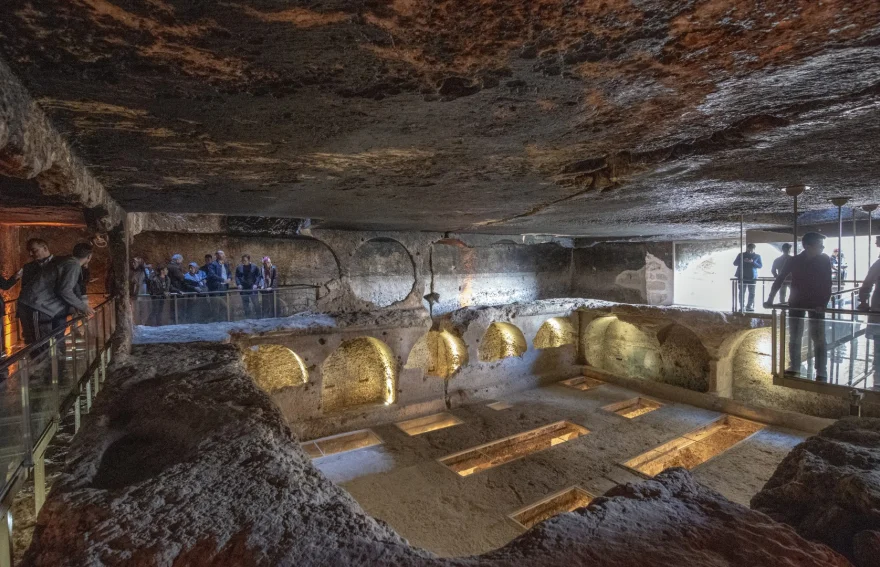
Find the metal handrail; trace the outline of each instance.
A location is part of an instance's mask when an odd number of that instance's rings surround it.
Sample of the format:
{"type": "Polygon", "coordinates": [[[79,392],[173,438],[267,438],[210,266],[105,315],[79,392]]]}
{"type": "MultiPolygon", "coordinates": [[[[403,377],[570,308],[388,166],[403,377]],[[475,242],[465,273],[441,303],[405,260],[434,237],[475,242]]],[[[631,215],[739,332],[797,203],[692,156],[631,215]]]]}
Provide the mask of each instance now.
{"type": "MultiPolygon", "coordinates": [[[[288,289],[320,289],[322,286],[315,284],[290,284],[290,285],[271,287],[273,288],[241,289],[234,287],[224,290],[185,291],[170,291],[169,294],[174,295],[195,295],[200,294],[204,295],[237,294],[244,292],[263,291],[280,291],[288,289]]],[[[148,293],[131,296],[137,298],[151,298],[160,296],[154,296],[148,293]]]]}
{"type": "Polygon", "coordinates": [[[34,484],[34,506],[37,514],[46,498],[45,454],[50,442],[59,429],[62,417],[73,405],[74,413],[74,431],[78,432],[81,422],[81,413],[90,411],[93,398],[99,391],[106,377],[106,369],[112,358],[111,340],[117,324],[115,309],[117,298],[111,297],[95,307],[95,317],[80,316],[73,318],[64,325],[47,336],[14,354],[0,366],[8,374],[12,365],[18,364],[16,371],[20,378],[22,413],[20,438],[14,443],[23,450],[21,456],[9,463],[14,469],[0,485],[0,567],[12,566],[11,509],[13,499],[27,477],[32,475],[34,484]],[[31,397],[31,365],[48,350],[52,379],[49,406],[40,411],[51,416],[40,431],[33,431],[31,397]],[[64,336],[70,330],[74,347],[69,352],[72,362],[72,382],[61,383],[62,369],[66,356],[62,357],[64,336]],[[77,363],[80,358],[85,363],[80,370],[77,363]],[[79,344],[84,344],[84,350],[79,350],[79,344]],[[77,328],[83,329],[77,336],[77,328]],[[82,336],[82,343],[77,339],[82,336]]]}

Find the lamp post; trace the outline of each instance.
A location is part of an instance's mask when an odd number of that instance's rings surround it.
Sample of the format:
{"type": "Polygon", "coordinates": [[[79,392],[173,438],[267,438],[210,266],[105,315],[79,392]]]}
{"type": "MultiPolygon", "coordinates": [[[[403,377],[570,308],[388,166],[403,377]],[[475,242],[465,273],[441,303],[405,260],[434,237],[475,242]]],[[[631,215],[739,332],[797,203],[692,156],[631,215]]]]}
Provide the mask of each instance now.
{"type": "Polygon", "coordinates": [[[840,254],[842,253],[842,207],[849,201],[849,197],[837,197],[830,199],[830,202],[838,208],[838,247],[837,270],[837,292],[841,291],[842,287],[841,275],[842,271],[841,269],[842,263],[840,254]]]}
{"type": "Polygon", "coordinates": [[[785,188],[786,194],[793,197],[793,210],[794,214],[793,219],[793,240],[794,256],[798,255],[797,215],[798,217],[798,196],[802,194],[808,187],[805,185],[792,185],[785,188]]]}
{"type": "Polygon", "coordinates": [[[871,264],[872,236],[872,215],[873,211],[877,209],[880,205],[876,204],[866,204],[861,207],[868,215],[868,241],[869,255],[868,253],[869,268],[871,264]]]}

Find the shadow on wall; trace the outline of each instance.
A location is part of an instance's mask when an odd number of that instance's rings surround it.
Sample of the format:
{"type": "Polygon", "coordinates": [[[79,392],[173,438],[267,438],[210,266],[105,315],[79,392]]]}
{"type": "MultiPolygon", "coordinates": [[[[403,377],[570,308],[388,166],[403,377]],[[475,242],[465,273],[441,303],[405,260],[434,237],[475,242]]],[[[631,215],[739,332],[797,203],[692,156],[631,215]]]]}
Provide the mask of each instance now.
{"type": "Polygon", "coordinates": [[[653,321],[643,330],[634,324],[620,320],[614,315],[595,318],[587,327],[582,338],[582,348],[588,364],[615,374],[667,383],[701,392],[707,392],[710,367],[710,356],[697,335],[681,325],[673,324],[662,326],[658,332],[653,331],[663,322],[653,321]]]}
{"type": "Polygon", "coordinates": [[[487,329],[482,338],[478,349],[480,361],[485,362],[490,362],[512,357],[521,357],[528,349],[527,342],[521,330],[514,325],[509,323],[493,322],[487,329]]]}
{"type": "Polygon", "coordinates": [[[383,341],[370,337],[360,337],[345,341],[327,358],[322,367],[322,408],[324,412],[339,411],[366,405],[394,403],[397,384],[397,365],[392,351],[383,341]]]}
{"type": "Polygon", "coordinates": [[[308,382],[308,372],[302,358],[285,346],[277,345],[256,345],[243,349],[243,362],[248,372],[254,379],[258,386],[269,394],[273,394],[286,388],[303,385],[308,382]]]}
{"type": "Polygon", "coordinates": [[[400,243],[392,239],[378,238],[366,242],[357,248],[350,262],[349,275],[350,284],[353,294],[358,298],[376,307],[387,307],[406,299],[412,291],[416,282],[415,265],[407,249],[400,243]]]}
{"type": "Polygon", "coordinates": [[[438,331],[432,330],[421,337],[413,347],[409,354],[405,368],[410,369],[418,368],[424,371],[425,375],[447,379],[455,375],[461,367],[468,364],[468,348],[462,339],[448,330],[438,331]]]}
{"type": "Polygon", "coordinates": [[[434,309],[435,314],[445,314],[461,307],[494,305],[569,296],[570,250],[556,244],[525,245],[507,241],[485,246],[470,247],[460,240],[444,239],[432,244],[430,261],[435,293],[440,294],[440,300],[434,309]]]}

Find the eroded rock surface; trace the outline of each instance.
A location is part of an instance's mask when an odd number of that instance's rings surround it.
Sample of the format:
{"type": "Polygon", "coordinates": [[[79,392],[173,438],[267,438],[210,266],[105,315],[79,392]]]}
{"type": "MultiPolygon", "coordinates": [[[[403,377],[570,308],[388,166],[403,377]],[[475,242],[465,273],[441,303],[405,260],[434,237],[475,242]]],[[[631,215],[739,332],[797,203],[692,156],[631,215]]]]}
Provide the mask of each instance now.
{"type": "Polygon", "coordinates": [[[40,516],[33,543],[26,556],[25,565],[387,565],[633,565],[649,559],[651,565],[846,566],[849,562],[824,546],[802,540],[793,529],[739,505],[696,483],[685,470],[666,471],[653,481],[618,487],[586,508],[545,522],[493,553],[474,558],[442,559],[410,546],[383,522],[370,518],[350,496],[319,473],[296,442],[276,408],[245,373],[235,347],[204,343],[192,345],[156,345],[136,347],[132,356],[116,363],[108,384],[70,450],[67,469],[56,484],[40,516]]]}
{"type": "Polygon", "coordinates": [[[838,551],[854,559],[859,567],[871,567],[880,564],[880,418],[848,418],[839,421],[798,446],[785,458],[764,488],[751,500],[752,507],[796,528],[801,535],[809,539],[826,543],[838,551]]]}

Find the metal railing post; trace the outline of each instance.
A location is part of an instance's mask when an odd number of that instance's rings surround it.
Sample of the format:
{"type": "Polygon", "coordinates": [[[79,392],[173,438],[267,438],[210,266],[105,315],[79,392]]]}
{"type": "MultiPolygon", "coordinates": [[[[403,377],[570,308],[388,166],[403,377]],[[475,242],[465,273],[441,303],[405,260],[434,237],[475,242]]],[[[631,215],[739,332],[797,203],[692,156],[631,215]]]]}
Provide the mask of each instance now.
{"type": "Polygon", "coordinates": [[[0,567],[13,567],[13,562],[12,524],[12,518],[11,509],[4,505],[0,505],[0,534],[0,567]]]}
{"type": "Polygon", "coordinates": [[[273,289],[271,293],[272,293],[273,301],[273,317],[278,317],[278,298],[277,289],[273,289]]]}
{"type": "Polygon", "coordinates": [[[771,351],[771,366],[774,377],[778,377],[777,356],[777,350],[778,346],[777,339],[777,328],[778,320],[777,311],[774,307],[772,311],[771,336],[771,342],[772,346],[771,351]]]}
{"type": "Polygon", "coordinates": [[[49,352],[51,368],[51,374],[53,394],[53,406],[56,411],[56,415],[58,415],[58,409],[60,405],[60,393],[59,382],[60,382],[58,358],[57,337],[52,337],[49,342],[49,352]]]}
{"type": "Polygon", "coordinates": [[[174,318],[174,323],[175,325],[179,323],[178,316],[178,307],[177,294],[172,297],[173,306],[174,318]]]}
{"type": "Polygon", "coordinates": [[[230,292],[227,290],[225,293],[226,306],[227,316],[227,322],[230,322],[232,320],[231,311],[231,305],[230,292]]]}
{"type": "Polygon", "coordinates": [[[780,365],[780,373],[783,377],[786,369],[786,329],[788,316],[788,312],[785,308],[781,310],[780,341],[780,349],[779,353],[780,365]]]}
{"type": "Polygon", "coordinates": [[[22,434],[24,454],[24,463],[25,467],[29,467],[33,466],[32,456],[33,444],[33,436],[31,420],[31,412],[29,384],[30,365],[28,359],[25,358],[21,361],[19,370],[22,410],[22,434]]]}

